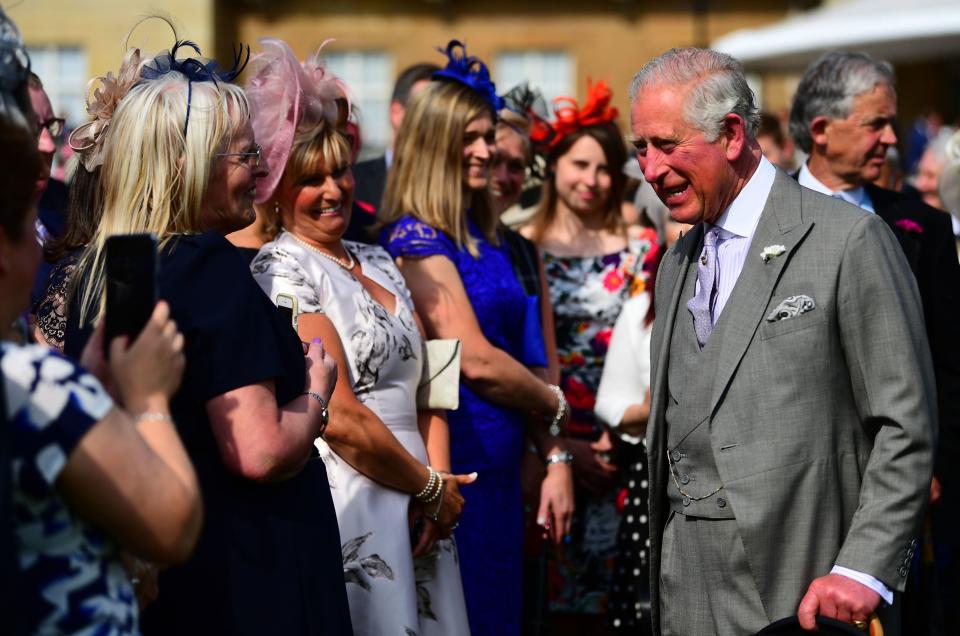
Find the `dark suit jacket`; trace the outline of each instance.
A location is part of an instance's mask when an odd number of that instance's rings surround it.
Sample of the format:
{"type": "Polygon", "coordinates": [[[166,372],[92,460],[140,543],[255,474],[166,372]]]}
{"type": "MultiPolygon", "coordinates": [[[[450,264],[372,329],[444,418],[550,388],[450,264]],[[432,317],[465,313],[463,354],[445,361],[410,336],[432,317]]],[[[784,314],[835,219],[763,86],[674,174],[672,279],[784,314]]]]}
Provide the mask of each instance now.
{"type": "Polygon", "coordinates": [[[376,238],[373,234],[373,228],[377,219],[377,212],[380,210],[387,177],[387,167],[384,155],[376,158],[360,162],[354,165],[352,170],[355,182],[353,212],[348,230],[344,237],[348,239],[368,243],[376,243],[376,238]]]}
{"type": "Polygon", "coordinates": [[[868,184],[866,188],[878,216],[886,222],[898,239],[917,282],[924,312],[924,319],[934,367],[938,399],[939,441],[934,472],[945,486],[945,496],[959,502],[952,494],[960,492],[960,269],[949,215],[925,204],[916,197],[868,184]]]}
{"type": "Polygon", "coordinates": [[[385,155],[361,162],[354,165],[353,172],[355,183],[354,199],[372,206],[376,211],[380,209],[387,179],[387,168],[385,155]]]}
{"type": "Polygon", "coordinates": [[[866,188],[877,213],[892,229],[905,253],[918,283],[931,350],[937,387],[940,436],[935,472],[950,492],[960,489],[960,269],[949,215],[925,204],[918,199],[893,191],[870,185],[866,188]]]}
{"type": "MultiPolygon", "coordinates": [[[[48,182],[47,186],[38,203],[38,218],[51,238],[60,238],[66,230],[69,187],[60,181],[52,178],[48,182]]],[[[31,308],[35,307],[45,294],[47,280],[53,266],[44,259],[39,266],[35,277],[31,295],[31,308]]]]}

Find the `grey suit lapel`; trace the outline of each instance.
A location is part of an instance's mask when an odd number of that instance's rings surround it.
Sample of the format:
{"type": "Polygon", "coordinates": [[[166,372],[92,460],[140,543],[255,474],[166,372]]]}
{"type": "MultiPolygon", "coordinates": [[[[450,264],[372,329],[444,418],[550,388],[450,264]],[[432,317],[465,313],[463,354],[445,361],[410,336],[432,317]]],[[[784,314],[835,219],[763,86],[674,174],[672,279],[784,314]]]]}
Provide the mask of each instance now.
{"type": "MultiPolygon", "coordinates": [[[[653,380],[658,394],[665,396],[666,392],[668,353],[684,280],[690,264],[694,259],[702,244],[703,230],[702,224],[698,224],[677,244],[677,248],[667,255],[662,263],[663,279],[659,283],[669,295],[669,299],[658,315],[654,327],[657,334],[652,340],[654,361],[653,380]]],[[[658,413],[651,413],[651,418],[656,421],[658,413]]],[[[656,400],[658,406],[663,407],[663,400],[656,400]]],[[[668,298],[665,294],[661,299],[668,298]]],[[[663,412],[661,407],[658,411],[663,412]]]]}
{"type": "Polygon", "coordinates": [[[801,212],[801,188],[786,174],[778,170],[777,175],[750,246],[746,262],[720,318],[713,336],[723,329],[719,361],[711,403],[710,413],[714,412],[764,315],[774,288],[794,250],[813,226],[812,221],[804,221],[801,212]],[[772,245],[783,245],[786,252],[764,263],[761,257],[762,249],[772,245]]]}

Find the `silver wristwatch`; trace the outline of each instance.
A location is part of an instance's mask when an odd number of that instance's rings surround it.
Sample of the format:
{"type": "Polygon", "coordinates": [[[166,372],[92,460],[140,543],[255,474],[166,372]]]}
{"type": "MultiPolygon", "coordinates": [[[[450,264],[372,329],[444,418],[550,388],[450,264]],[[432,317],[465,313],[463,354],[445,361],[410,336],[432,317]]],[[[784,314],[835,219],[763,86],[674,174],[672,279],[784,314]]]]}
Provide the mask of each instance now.
{"type": "Polygon", "coordinates": [[[552,464],[558,463],[571,464],[573,461],[573,454],[568,451],[558,451],[547,456],[545,461],[548,466],[552,464]]]}

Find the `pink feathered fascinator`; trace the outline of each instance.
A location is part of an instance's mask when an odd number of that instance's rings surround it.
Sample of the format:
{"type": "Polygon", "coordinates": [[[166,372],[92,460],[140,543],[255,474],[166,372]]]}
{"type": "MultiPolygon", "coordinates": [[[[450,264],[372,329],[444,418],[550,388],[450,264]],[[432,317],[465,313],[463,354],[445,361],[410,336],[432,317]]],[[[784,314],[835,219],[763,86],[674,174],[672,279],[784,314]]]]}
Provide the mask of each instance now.
{"type": "Polygon", "coordinates": [[[320,58],[320,53],[329,40],[324,41],[315,54],[300,63],[287,43],[277,39],[260,39],[263,51],[255,55],[252,61],[252,73],[245,86],[250,103],[254,133],[270,168],[269,174],[258,180],[256,202],[263,203],[271,197],[282,176],[292,148],[297,129],[305,129],[315,126],[323,119],[335,127],[349,118],[351,108],[346,85],[326,68],[320,58]],[[347,113],[341,113],[337,100],[346,100],[347,113]]]}
{"type": "Polygon", "coordinates": [[[67,142],[76,153],[86,169],[91,172],[103,164],[103,141],[112,119],[113,114],[119,102],[140,79],[141,67],[150,59],[142,59],[139,48],[130,48],[125,55],[116,76],[109,72],[105,75],[92,78],[87,85],[85,96],[86,111],[93,119],[72,130],[67,142]],[[91,100],[90,91],[98,81],[102,85],[93,92],[91,100]]]}

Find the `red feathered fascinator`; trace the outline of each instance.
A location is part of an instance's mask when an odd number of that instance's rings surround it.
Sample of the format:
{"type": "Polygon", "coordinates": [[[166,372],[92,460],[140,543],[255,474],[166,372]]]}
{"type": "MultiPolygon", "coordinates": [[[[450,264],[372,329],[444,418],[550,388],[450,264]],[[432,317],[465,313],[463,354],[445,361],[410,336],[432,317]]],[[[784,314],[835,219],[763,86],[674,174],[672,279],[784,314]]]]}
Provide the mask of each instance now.
{"type": "Polygon", "coordinates": [[[567,135],[583,128],[611,122],[619,115],[617,109],[610,106],[612,92],[606,82],[602,81],[593,84],[588,81],[587,99],[582,109],[575,100],[569,97],[560,97],[553,99],[555,121],[549,122],[533,114],[533,123],[530,135],[531,141],[552,150],[567,135]]]}

